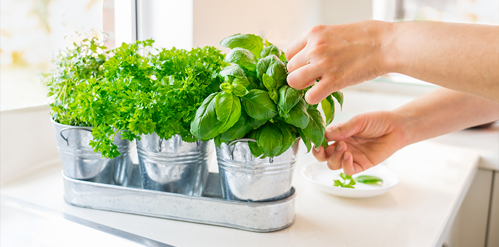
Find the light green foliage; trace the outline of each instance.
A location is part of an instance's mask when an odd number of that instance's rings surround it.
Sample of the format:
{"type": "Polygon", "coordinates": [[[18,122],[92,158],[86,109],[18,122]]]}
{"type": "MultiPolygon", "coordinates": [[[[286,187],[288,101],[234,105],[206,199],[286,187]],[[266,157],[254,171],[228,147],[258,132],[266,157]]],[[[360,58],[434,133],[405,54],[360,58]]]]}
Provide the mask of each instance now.
{"type": "Polygon", "coordinates": [[[356,183],[357,182],[366,184],[371,185],[381,185],[383,184],[383,180],[380,178],[375,176],[369,175],[361,175],[355,178],[356,183]]]}
{"type": "MultiPolygon", "coordinates": [[[[50,95],[54,95],[54,102],[52,106],[52,114],[55,121],[63,124],[93,127],[93,139],[90,143],[94,150],[101,152],[104,157],[112,158],[119,155],[117,148],[111,141],[119,131],[124,139],[134,140],[143,134],[157,133],[161,138],[167,139],[179,133],[185,141],[195,141],[196,139],[190,132],[191,123],[198,108],[206,97],[218,90],[222,82],[218,74],[227,64],[221,51],[213,47],[196,48],[189,51],[180,49],[160,49],[155,56],[149,52],[155,42],[151,39],[128,44],[124,43],[119,47],[109,52],[103,52],[105,48],[95,39],[86,40],[80,45],[75,45],[74,49],[61,52],[55,59],[57,67],[48,82],[50,95]]],[[[228,117],[227,122],[237,120],[240,116],[228,117]]],[[[243,94],[243,90],[237,88],[238,93],[243,94]]]]}
{"type": "Polygon", "coordinates": [[[340,177],[343,180],[337,179],[339,180],[334,180],[334,182],[333,186],[353,189],[356,187],[354,187],[357,183],[362,183],[370,185],[382,185],[383,181],[381,178],[375,176],[369,175],[361,175],[355,178],[352,178],[352,176],[347,175],[341,172],[340,177]]]}
{"type": "Polygon", "coordinates": [[[343,181],[339,180],[341,179],[335,180],[333,186],[345,188],[349,188],[354,189],[354,185],[356,185],[356,183],[352,176],[341,173],[340,176],[343,181]]]}

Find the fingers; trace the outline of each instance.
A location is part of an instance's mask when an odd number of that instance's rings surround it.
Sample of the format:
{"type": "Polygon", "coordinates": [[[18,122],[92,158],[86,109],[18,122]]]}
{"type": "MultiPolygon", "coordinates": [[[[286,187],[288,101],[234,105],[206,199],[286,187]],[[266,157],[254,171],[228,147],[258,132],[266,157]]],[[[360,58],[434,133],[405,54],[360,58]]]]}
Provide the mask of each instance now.
{"type": "Polygon", "coordinates": [[[288,61],[289,61],[300,51],[306,46],[307,42],[307,37],[305,32],[304,34],[303,34],[292,42],[287,48],[285,54],[288,61]]]}
{"type": "Polygon", "coordinates": [[[325,136],[328,141],[336,141],[345,139],[354,135],[360,132],[364,129],[365,122],[363,117],[360,115],[354,117],[348,121],[342,124],[335,125],[327,128],[325,136]]]}
{"type": "Polygon", "coordinates": [[[358,172],[353,172],[354,168],[354,164],[357,165],[359,164],[353,162],[353,157],[351,153],[347,151],[345,152],[344,152],[341,160],[343,169],[345,174],[348,175],[352,175],[356,173],[358,172]]]}
{"type": "Polygon", "coordinates": [[[333,170],[337,170],[342,168],[342,158],[343,154],[346,150],[347,146],[344,142],[341,141],[331,148],[327,147],[330,152],[330,154],[327,160],[327,164],[330,169],[333,170]]]}
{"type": "MultiPolygon", "coordinates": [[[[287,79],[289,86],[299,90],[306,88],[314,83],[316,79],[320,77],[321,73],[321,71],[317,69],[318,68],[314,65],[309,64],[299,68],[288,75],[287,79]]],[[[314,85],[311,90],[316,87],[314,85]]]]}
{"type": "Polygon", "coordinates": [[[313,147],[312,152],[315,157],[319,162],[323,162],[327,160],[326,151],[325,151],[323,146],[319,146],[318,148],[314,148],[313,147]]]}
{"type": "MultiPolygon", "coordinates": [[[[341,89],[341,88],[337,82],[336,84],[331,77],[322,77],[322,79],[317,83],[309,90],[307,92],[305,96],[305,100],[310,104],[314,105],[319,103],[325,98],[332,93],[341,89]]],[[[315,76],[317,76],[314,78],[318,78],[321,74],[320,72],[318,75],[312,74],[308,77],[315,76]]],[[[288,77],[288,84],[292,87],[293,87],[290,82],[289,77],[291,74],[288,77]]],[[[297,81],[300,79],[291,78],[292,81],[297,80],[297,81]]],[[[308,65],[312,67],[314,66],[310,65],[308,65]]],[[[306,76],[302,76],[302,78],[304,77],[306,76]]]]}

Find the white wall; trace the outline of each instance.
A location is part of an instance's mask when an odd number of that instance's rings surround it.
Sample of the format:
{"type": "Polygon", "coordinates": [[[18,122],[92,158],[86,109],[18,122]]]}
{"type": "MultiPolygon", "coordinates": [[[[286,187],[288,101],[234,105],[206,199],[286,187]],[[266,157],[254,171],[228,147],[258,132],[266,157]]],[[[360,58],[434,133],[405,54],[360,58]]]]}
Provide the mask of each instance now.
{"type": "Polygon", "coordinates": [[[258,0],[249,1],[233,0],[193,0],[193,47],[209,45],[218,47],[219,40],[236,33],[251,33],[260,35],[267,38],[271,42],[283,49],[298,36],[314,26],[320,24],[339,24],[371,19],[372,13],[371,0],[354,0],[350,1],[338,0],[274,0],[270,1],[258,0]]]}
{"type": "Polygon", "coordinates": [[[0,112],[0,134],[1,138],[0,145],[0,184],[4,184],[47,165],[53,165],[60,162],[54,133],[50,119],[49,111],[49,107],[46,105],[38,107],[32,107],[9,111],[4,111],[0,112]]]}

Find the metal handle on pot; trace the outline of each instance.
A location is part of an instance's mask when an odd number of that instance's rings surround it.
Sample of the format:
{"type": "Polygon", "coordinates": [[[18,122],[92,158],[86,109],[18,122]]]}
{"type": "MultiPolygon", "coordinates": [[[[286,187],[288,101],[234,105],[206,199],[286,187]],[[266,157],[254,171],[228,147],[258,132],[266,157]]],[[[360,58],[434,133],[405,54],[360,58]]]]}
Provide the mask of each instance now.
{"type": "Polygon", "coordinates": [[[65,136],[64,138],[63,132],[69,130],[74,130],[72,129],[79,130],[84,130],[90,132],[91,132],[93,131],[83,127],[72,127],[70,128],[65,128],[60,131],[60,135],[62,139],[66,141],[66,142],[69,147],[69,134],[67,138],[65,136]]]}
{"type": "Polygon", "coordinates": [[[231,156],[231,160],[235,159],[233,157],[233,151],[235,150],[231,150],[231,146],[238,142],[256,142],[254,143],[258,142],[254,139],[248,138],[241,138],[243,139],[238,139],[233,141],[229,143],[228,148],[229,152],[231,156]]]}

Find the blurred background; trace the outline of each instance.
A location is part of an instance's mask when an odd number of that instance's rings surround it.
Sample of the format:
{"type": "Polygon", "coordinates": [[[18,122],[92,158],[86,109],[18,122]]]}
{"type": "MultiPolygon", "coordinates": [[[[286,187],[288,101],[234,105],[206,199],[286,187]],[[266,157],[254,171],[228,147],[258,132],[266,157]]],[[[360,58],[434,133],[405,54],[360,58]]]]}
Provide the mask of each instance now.
{"type": "Polygon", "coordinates": [[[136,39],[155,38],[158,46],[167,47],[187,48],[210,45],[219,47],[218,43],[222,38],[235,33],[254,33],[265,37],[283,49],[295,38],[313,26],[320,24],[339,24],[371,19],[390,21],[407,20],[427,20],[492,24],[499,24],[499,1],[495,0],[355,0],[351,1],[331,0],[275,0],[271,1],[195,0],[75,0],[71,1],[55,0],[1,0],[1,47],[0,52],[1,86],[1,111],[46,104],[44,87],[41,85],[39,75],[50,71],[52,57],[54,53],[78,40],[76,33],[92,32],[96,35],[104,33],[107,48],[114,48],[122,42],[130,42],[136,39]]]}

